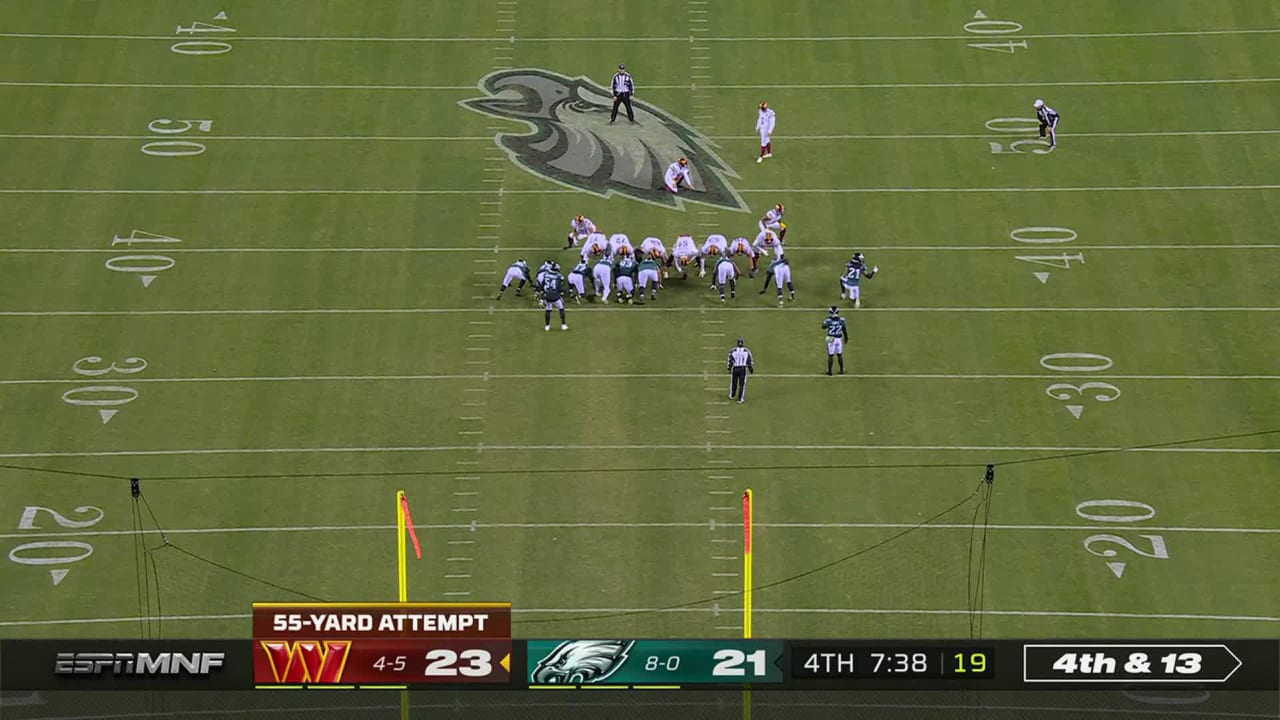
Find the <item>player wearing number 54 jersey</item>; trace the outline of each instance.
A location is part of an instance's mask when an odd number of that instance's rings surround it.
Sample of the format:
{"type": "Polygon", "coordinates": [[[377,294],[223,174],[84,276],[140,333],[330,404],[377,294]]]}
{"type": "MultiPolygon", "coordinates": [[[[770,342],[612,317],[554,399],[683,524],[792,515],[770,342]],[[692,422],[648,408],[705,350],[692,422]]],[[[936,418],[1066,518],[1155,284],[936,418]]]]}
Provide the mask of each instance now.
{"type": "Polygon", "coordinates": [[[540,282],[540,289],[544,304],[545,316],[545,322],[544,331],[550,331],[552,309],[558,309],[560,318],[562,330],[568,330],[565,313],[563,298],[565,290],[565,279],[561,273],[558,263],[553,263],[552,267],[542,274],[540,282]]]}
{"type": "Polygon", "coordinates": [[[827,368],[826,372],[828,376],[832,375],[833,358],[839,360],[840,374],[844,374],[845,370],[843,355],[844,342],[848,341],[847,324],[845,319],[839,316],[839,308],[831,305],[827,318],[821,323],[826,334],[827,346],[827,368]]]}

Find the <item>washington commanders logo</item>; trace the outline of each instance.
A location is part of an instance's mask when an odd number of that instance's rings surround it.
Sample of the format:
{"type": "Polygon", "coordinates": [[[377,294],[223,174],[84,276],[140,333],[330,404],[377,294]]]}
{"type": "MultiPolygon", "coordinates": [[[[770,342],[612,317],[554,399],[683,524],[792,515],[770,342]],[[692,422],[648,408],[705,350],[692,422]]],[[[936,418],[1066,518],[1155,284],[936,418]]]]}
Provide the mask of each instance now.
{"type": "Polygon", "coordinates": [[[685,200],[742,212],[749,208],[729,182],[739,176],[715,151],[713,142],[690,126],[652,103],[632,100],[638,126],[627,123],[608,124],[613,102],[609,90],[583,77],[573,78],[546,70],[529,68],[498,71],[485,76],[478,85],[486,96],[459,101],[465,108],[499,118],[527,123],[529,132],[521,134],[498,134],[495,139],[517,165],[534,174],[574,189],[610,198],[614,194],[679,210],[685,200]],[[689,159],[694,190],[673,195],[662,188],[666,166],[682,156],[689,159]]]}
{"type": "Polygon", "coordinates": [[[539,661],[531,674],[530,681],[535,684],[591,684],[605,680],[625,663],[634,641],[599,641],[578,640],[563,642],[539,661]]]}
{"type": "Polygon", "coordinates": [[[351,645],[350,641],[298,641],[293,643],[280,641],[260,641],[261,649],[266,655],[274,681],[278,683],[301,684],[315,684],[336,683],[341,680],[351,645]]]}

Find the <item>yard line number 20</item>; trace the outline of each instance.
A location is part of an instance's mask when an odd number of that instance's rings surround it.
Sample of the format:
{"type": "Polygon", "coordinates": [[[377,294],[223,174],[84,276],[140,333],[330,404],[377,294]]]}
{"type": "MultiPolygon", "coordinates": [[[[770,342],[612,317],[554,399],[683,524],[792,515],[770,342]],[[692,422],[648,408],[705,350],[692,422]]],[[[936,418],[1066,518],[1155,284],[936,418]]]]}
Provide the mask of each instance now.
{"type": "MultiPolygon", "coordinates": [[[[57,587],[71,570],[65,566],[87,559],[95,550],[90,543],[74,540],[39,540],[20,544],[9,551],[8,560],[19,565],[49,569],[52,584],[57,587]]],[[[81,517],[68,517],[51,508],[40,506],[25,506],[16,529],[36,531],[51,529],[46,521],[40,519],[45,513],[56,526],[72,530],[92,527],[100,523],[106,514],[100,507],[85,505],[74,508],[73,514],[81,517]]]]}

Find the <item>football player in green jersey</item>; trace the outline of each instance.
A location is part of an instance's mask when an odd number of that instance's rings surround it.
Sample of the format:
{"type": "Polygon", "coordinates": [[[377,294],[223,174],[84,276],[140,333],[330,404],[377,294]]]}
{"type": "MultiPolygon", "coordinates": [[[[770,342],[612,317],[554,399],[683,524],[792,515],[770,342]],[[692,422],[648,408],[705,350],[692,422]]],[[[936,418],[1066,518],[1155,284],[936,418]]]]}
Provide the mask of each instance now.
{"type": "Polygon", "coordinates": [[[715,267],[715,272],[716,282],[713,288],[718,288],[720,296],[721,302],[725,303],[725,289],[726,285],[729,287],[730,297],[736,299],[736,279],[738,272],[736,266],[731,259],[723,254],[719,254],[715,267]]]}
{"type": "Polygon", "coordinates": [[[853,302],[855,308],[860,308],[860,284],[862,279],[872,279],[879,270],[878,266],[867,268],[862,252],[857,252],[847,264],[845,273],[841,279],[841,300],[848,296],[853,302]]]}
{"type": "Polygon", "coordinates": [[[657,290],[661,285],[660,274],[661,266],[660,262],[662,258],[658,251],[654,250],[639,263],[639,301],[643,305],[646,289],[649,293],[649,299],[655,300],[657,290]]]}
{"type": "Polygon", "coordinates": [[[545,311],[545,323],[544,330],[549,332],[551,325],[551,317],[552,309],[558,309],[561,322],[561,330],[568,330],[565,313],[563,297],[565,290],[565,278],[560,272],[560,267],[558,263],[553,263],[551,267],[541,275],[540,289],[545,311]]]}
{"type": "Polygon", "coordinates": [[[621,246],[614,266],[614,281],[616,286],[618,303],[632,303],[635,289],[635,281],[638,270],[638,266],[628,246],[621,246]]]}
{"type": "Polygon", "coordinates": [[[568,281],[570,288],[569,294],[576,303],[581,304],[581,300],[586,292],[586,278],[590,271],[588,262],[584,259],[579,261],[570,272],[568,276],[568,281]]]}
{"type": "Polygon", "coordinates": [[[510,265],[502,282],[499,293],[496,299],[501,300],[508,286],[513,282],[518,281],[516,293],[517,296],[521,295],[524,285],[531,280],[531,273],[528,263],[522,258],[510,265]]]}
{"type": "Polygon", "coordinates": [[[827,345],[827,368],[826,372],[828,376],[832,375],[833,358],[839,361],[840,374],[844,374],[845,368],[843,357],[843,343],[848,340],[848,336],[846,320],[839,315],[839,308],[835,306],[830,306],[828,317],[821,323],[826,335],[827,345]]]}
{"type": "Polygon", "coordinates": [[[775,259],[768,264],[763,288],[758,294],[765,294],[771,278],[775,279],[777,292],[778,302],[780,306],[784,304],[783,295],[783,285],[785,284],[789,291],[791,301],[795,301],[796,295],[794,286],[791,280],[791,274],[788,260],[783,255],[782,247],[778,246],[775,259]]]}

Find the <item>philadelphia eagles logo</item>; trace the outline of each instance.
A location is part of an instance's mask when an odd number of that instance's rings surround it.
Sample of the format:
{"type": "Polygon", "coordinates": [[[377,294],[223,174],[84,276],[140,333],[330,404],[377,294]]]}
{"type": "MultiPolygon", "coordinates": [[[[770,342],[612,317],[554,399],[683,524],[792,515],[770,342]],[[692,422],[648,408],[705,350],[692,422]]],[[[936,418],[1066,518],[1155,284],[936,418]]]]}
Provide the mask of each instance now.
{"type": "Polygon", "coordinates": [[[608,123],[613,101],[609,91],[584,77],[573,78],[550,71],[530,68],[498,71],[485,76],[478,85],[487,96],[459,101],[467,109],[504,119],[524,121],[530,128],[525,134],[499,134],[495,139],[516,164],[532,173],[568,187],[606,197],[616,194],[681,210],[685,200],[743,212],[749,208],[728,181],[739,176],[715,152],[711,141],[692,127],[658,107],[638,100],[632,100],[638,125],[608,123]],[[665,167],[683,156],[690,161],[692,184],[698,191],[683,191],[677,196],[662,189],[665,167]]]}
{"type": "Polygon", "coordinates": [[[530,677],[530,682],[536,684],[590,684],[605,680],[624,664],[635,641],[613,640],[609,641],[591,640],[564,641],[538,662],[530,677]]]}

